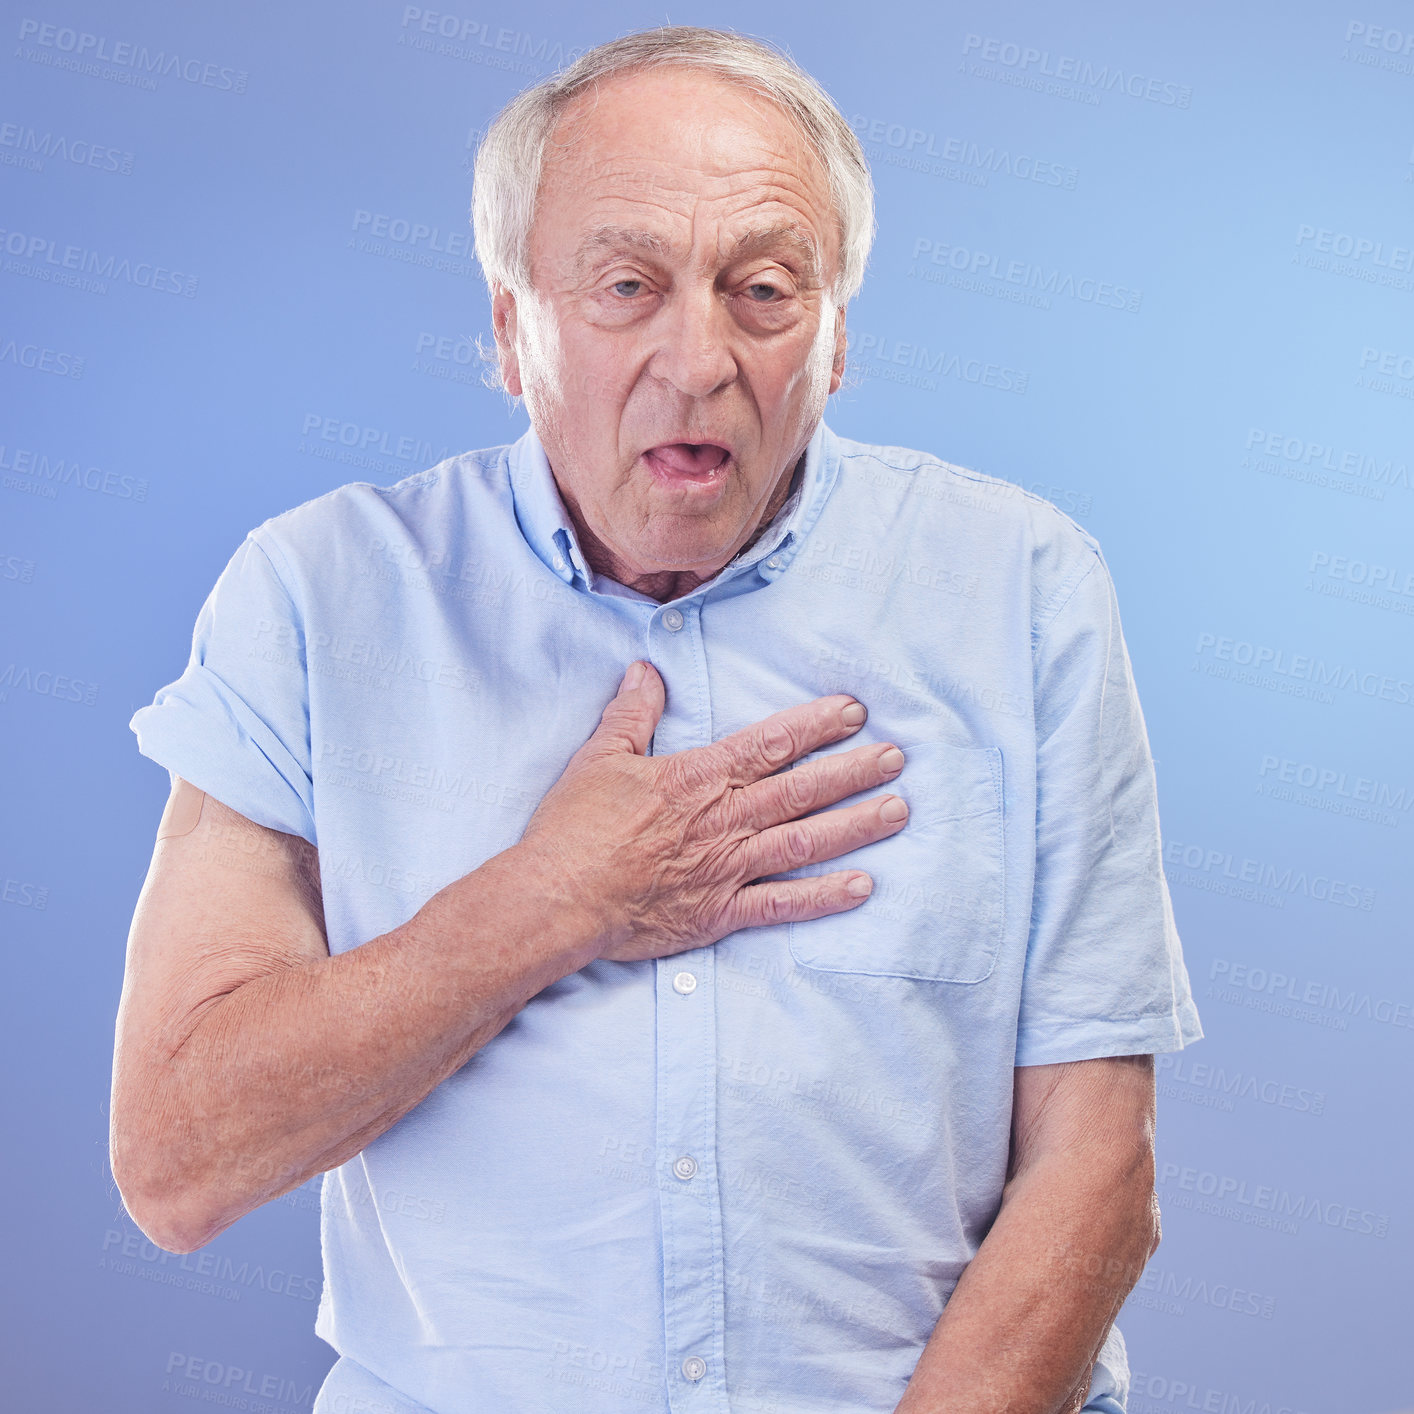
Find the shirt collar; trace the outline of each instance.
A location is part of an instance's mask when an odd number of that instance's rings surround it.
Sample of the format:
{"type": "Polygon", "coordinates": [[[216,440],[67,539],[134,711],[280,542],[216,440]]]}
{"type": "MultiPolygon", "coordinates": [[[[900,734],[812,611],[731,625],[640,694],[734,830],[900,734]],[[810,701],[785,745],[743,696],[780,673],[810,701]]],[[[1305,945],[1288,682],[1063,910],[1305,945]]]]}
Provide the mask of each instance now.
{"type": "MultiPolygon", "coordinates": [[[[542,444],[532,426],[510,447],[510,477],[517,521],[525,540],[551,572],[578,589],[656,602],[593,572],[586,562],[542,444]]],[[[833,489],[839,472],[838,440],[822,420],[804,451],[804,467],[794,475],[795,488],[760,537],[694,593],[754,571],[759,585],[768,582],[786,571],[833,489]]]]}

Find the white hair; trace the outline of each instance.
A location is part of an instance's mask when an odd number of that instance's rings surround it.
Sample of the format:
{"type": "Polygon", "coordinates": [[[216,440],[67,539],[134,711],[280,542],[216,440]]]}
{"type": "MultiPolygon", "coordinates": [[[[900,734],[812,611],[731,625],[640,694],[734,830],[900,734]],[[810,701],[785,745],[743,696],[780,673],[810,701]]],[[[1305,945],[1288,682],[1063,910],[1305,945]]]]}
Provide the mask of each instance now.
{"type": "Polygon", "coordinates": [[[839,229],[840,259],[832,296],[841,307],[859,291],[875,231],[873,193],[868,165],[857,137],[825,90],[789,58],[757,40],[728,31],[688,26],[670,26],[630,34],[587,51],[569,67],[518,94],[493,121],[479,146],[475,162],[472,213],[476,252],[489,286],[500,285],[518,294],[530,289],[529,242],[546,146],[564,109],[585,90],[619,73],[669,65],[706,71],[772,100],[791,120],[825,167],[839,229]]]}

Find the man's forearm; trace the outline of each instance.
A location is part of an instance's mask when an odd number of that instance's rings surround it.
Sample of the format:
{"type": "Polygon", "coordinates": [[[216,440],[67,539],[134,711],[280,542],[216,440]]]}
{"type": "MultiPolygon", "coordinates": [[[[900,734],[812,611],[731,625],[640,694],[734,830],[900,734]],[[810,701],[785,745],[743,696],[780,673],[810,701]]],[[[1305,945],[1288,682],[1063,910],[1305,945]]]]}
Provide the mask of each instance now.
{"type": "Polygon", "coordinates": [[[1080,1147],[1038,1160],[1007,1185],[997,1219],[958,1284],[921,1357],[895,1414],[1072,1414],[1083,1406],[1095,1357],[1121,1304],[1137,1281],[1158,1237],[1152,1158],[1141,1153],[1120,1164],[1103,1151],[1080,1147]]]}
{"type": "Polygon", "coordinates": [[[357,1154],[492,1039],[537,992],[592,960],[595,941],[591,919],[551,897],[522,851],[511,848],[437,894],[407,923],[352,950],[251,980],[211,1004],[173,1053],[143,1067],[151,1089],[145,1132],[161,1154],[149,1163],[176,1219],[167,1237],[182,1248],[201,1245],[251,1209],[357,1154]]]}

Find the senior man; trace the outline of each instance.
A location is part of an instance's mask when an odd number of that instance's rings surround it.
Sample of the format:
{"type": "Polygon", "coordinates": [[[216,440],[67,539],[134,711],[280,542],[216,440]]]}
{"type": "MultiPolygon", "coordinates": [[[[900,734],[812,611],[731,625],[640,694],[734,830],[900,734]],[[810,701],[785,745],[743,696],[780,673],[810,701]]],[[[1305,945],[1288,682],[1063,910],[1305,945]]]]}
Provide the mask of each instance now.
{"type": "Polygon", "coordinates": [[[447,1414],[550,1411],[969,1414],[1123,1410],[1128,1371],[1113,1317],[1155,1246],[1152,1056],[1200,1036],[1161,872],[1153,774],[1108,574],[1092,539],[1044,501],[918,452],[847,442],[821,422],[845,366],[845,306],[860,284],[873,222],[868,173],[855,137],[817,85],[770,48],[727,33],[677,27],[615,40],[513,101],[478,156],[474,213],[504,387],[525,401],[531,429],[512,446],[460,455],[394,486],[346,485],[252,530],[201,609],[188,669],[133,718],[142,748],[174,781],[132,932],[115,1061],[112,1168],[134,1219],[161,1246],[190,1251],[260,1204],[322,1172],[324,1291],[315,1329],[340,1352],[315,1409],[447,1414]]]}

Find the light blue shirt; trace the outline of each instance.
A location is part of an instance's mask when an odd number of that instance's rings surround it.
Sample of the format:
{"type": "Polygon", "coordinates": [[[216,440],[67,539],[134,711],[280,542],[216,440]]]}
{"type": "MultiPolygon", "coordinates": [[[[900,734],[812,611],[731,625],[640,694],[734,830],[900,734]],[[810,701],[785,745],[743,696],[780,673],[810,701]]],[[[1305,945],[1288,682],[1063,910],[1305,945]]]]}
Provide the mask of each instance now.
{"type": "MultiPolygon", "coordinates": [[[[757,542],[696,591],[662,605],[589,570],[537,438],[460,456],[390,487],[351,483],[263,523],[237,551],[199,614],[189,667],[132,719],[142,752],[254,821],[318,845],[329,945],[335,955],[399,926],[439,889],[517,842],[530,813],[593,729],[633,657],[651,659],[668,688],[654,754],[702,746],[792,704],[847,691],[870,709],[864,728],[829,751],[890,739],[908,756],[894,791],[912,806],[903,832],[802,874],[859,865],[876,883],[859,909],[827,919],[743,931],[657,962],[595,962],[537,994],[503,1031],[404,1118],[322,1181],[324,1288],[315,1330],[341,1354],[315,1404],[319,1414],[623,1414],[883,1414],[894,1409],[954,1287],[996,1216],[1007,1165],[1013,1067],[1180,1048],[1201,1036],[1163,879],[1152,763],[1108,572],[1093,538],[1039,497],[916,451],[847,442],[820,425],[788,502],[757,542]]],[[[1117,1330],[1103,1348],[1087,1410],[1122,1411],[1129,1373],[1117,1330]]]]}

